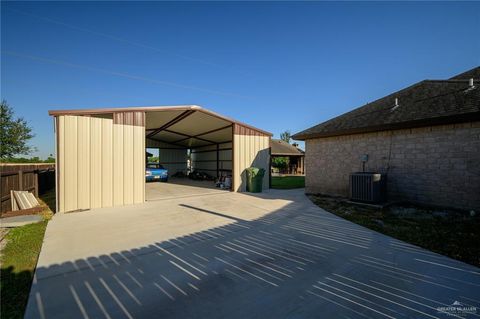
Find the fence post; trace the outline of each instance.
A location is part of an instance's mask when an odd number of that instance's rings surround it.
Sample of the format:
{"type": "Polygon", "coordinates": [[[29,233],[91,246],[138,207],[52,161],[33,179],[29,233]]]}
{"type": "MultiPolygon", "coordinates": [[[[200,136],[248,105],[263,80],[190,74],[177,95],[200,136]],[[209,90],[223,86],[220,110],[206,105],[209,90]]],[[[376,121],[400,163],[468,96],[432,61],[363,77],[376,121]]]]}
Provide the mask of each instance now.
{"type": "Polygon", "coordinates": [[[34,173],[34,193],[37,198],[38,198],[39,194],[39,170],[35,170],[34,173]]]}
{"type": "Polygon", "coordinates": [[[18,172],[18,183],[19,191],[23,191],[23,172],[24,171],[20,170],[18,172]]]}

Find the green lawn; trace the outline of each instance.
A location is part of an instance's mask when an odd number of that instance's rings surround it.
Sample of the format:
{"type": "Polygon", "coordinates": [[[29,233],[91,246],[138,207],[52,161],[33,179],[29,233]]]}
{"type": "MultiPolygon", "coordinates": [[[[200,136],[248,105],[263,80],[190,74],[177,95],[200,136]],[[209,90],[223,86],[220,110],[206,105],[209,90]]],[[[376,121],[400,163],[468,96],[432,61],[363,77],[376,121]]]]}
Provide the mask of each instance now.
{"type": "Polygon", "coordinates": [[[424,248],[428,250],[480,267],[480,231],[480,214],[472,216],[468,212],[464,212],[444,209],[443,210],[418,207],[411,205],[393,206],[382,209],[373,207],[352,204],[338,198],[311,195],[310,199],[319,206],[332,213],[350,221],[387,235],[424,248]]]}
{"type": "Polygon", "coordinates": [[[46,227],[48,220],[42,222],[28,225],[12,229],[6,236],[7,243],[2,252],[1,263],[1,276],[0,280],[1,298],[1,313],[0,317],[5,319],[10,318],[23,318],[24,313],[38,257],[41,247],[46,227]]]}
{"type": "Polygon", "coordinates": [[[271,188],[278,189],[286,189],[301,188],[305,187],[305,177],[303,176],[272,176],[271,179],[271,188]]]}
{"type": "MultiPolygon", "coordinates": [[[[6,240],[6,244],[1,253],[0,262],[1,266],[0,283],[0,298],[1,302],[0,309],[0,318],[4,319],[11,318],[23,318],[37,261],[43,241],[43,239],[48,221],[51,217],[52,213],[47,207],[42,213],[44,221],[37,223],[11,229],[4,240],[6,240]]],[[[47,193],[40,197],[48,206],[54,208],[55,198],[54,190],[47,193]]]]}

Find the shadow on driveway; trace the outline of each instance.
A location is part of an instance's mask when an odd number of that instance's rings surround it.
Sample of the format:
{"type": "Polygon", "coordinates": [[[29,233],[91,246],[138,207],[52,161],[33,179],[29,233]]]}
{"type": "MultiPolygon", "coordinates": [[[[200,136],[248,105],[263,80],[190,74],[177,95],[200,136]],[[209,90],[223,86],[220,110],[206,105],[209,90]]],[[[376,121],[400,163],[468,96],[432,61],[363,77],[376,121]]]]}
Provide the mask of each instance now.
{"type": "Polygon", "coordinates": [[[447,318],[441,307],[447,307],[456,301],[462,305],[480,307],[480,269],[433,253],[377,233],[339,218],[315,206],[304,196],[297,196],[290,204],[253,221],[244,220],[224,211],[215,211],[207,207],[179,204],[200,214],[209,214],[234,220],[233,223],[142,247],[50,266],[37,269],[25,318],[287,318],[447,318]]]}

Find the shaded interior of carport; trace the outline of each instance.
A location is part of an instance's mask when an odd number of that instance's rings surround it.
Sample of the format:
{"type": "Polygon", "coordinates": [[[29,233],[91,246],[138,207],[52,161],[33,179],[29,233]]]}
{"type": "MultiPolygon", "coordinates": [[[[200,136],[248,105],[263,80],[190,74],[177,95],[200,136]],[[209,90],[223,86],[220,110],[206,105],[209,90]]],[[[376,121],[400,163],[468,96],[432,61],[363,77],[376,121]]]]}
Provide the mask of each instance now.
{"type": "Polygon", "coordinates": [[[190,109],[156,110],[145,112],[145,124],[146,148],[150,151],[156,148],[160,164],[169,171],[169,183],[146,183],[146,200],[162,199],[180,195],[211,193],[212,189],[221,190],[215,186],[215,180],[222,177],[232,178],[233,160],[233,131],[234,123],[227,119],[214,113],[201,109],[190,108],[190,109]],[[191,172],[196,172],[211,178],[203,180],[199,179],[193,180],[186,176],[191,172]]]}

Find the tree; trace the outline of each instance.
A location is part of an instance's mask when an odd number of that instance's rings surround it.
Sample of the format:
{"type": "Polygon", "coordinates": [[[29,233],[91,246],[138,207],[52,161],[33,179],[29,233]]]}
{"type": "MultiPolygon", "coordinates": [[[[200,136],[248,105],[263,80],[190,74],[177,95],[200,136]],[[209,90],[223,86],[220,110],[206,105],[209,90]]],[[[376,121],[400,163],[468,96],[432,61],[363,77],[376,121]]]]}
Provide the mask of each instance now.
{"type": "Polygon", "coordinates": [[[22,154],[27,155],[36,149],[35,148],[27,144],[30,139],[34,137],[31,127],[29,127],[27,122],[22,117],[14,118],[14,112],[4,99],[0,104],[0,159],[10,158],[16,155],[22,154]]]}
{"type": "Polygon", "coordinates": [[[48,163],[55,163],[55,159],[51,153],[48,158],[43,161],[43,162],[48,163]]]}
{"type": "Polygon", "coordinates": [[[291,134],[289,130],[288,130],[284,131],[284,132],[280,134],[280,139],[288,143],[290,143],[291,138],[291,134]]]}
{"type": "Polygon", "coordinates": [[[272,167],[275,167],[281,170],[284,169],[286,169],[288,166],[288,161],[289,163],[288,157],[272,157],[272,167]]]}
{"type": "Polygon", "coordinates": [[[148,158],[148,162],[151,163],[158,163],[159,161],[159,157],[157,156],[152,156],[148,158]]]}
{"type": "Polygon", "coordinates": [[[55,158],[51,156],[44,160],[40,159],[40,158],[36,156],[34,157],[29,158],[21,157],[13,157],[2,159],[2,162],[15,163],[55,163],[55,158]]]}

